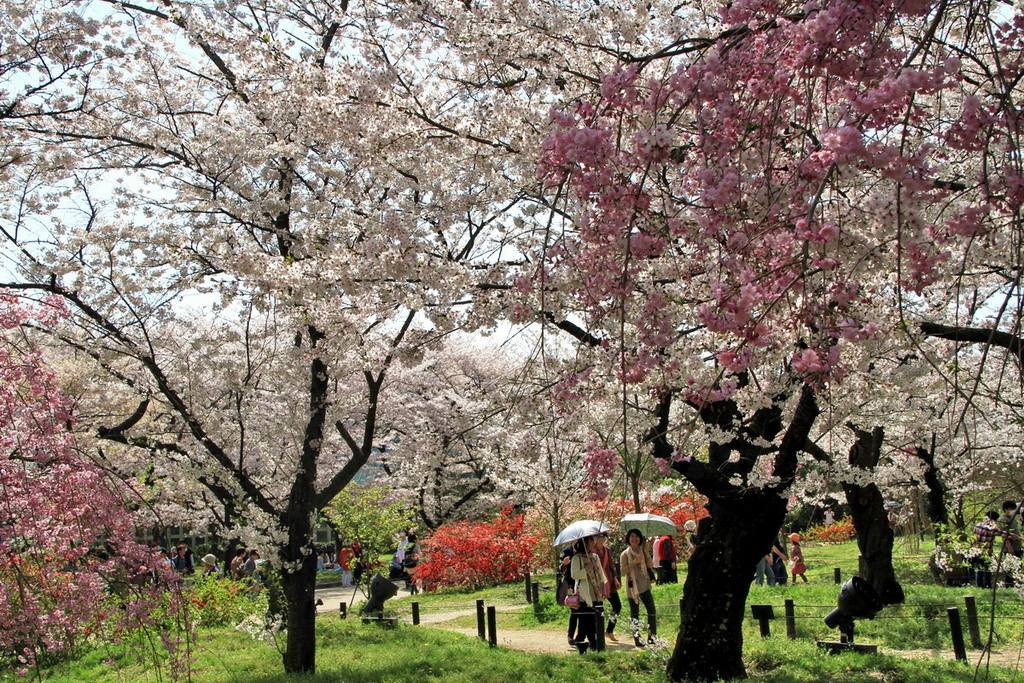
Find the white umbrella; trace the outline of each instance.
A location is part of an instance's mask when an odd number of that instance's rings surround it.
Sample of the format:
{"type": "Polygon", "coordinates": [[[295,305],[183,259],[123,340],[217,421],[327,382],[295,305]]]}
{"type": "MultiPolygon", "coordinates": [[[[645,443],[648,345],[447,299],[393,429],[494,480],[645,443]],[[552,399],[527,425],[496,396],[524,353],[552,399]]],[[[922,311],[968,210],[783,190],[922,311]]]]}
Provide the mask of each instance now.
{"type": "Polygon", "coordinates": [[[609,531],[610,527],[603,523],[595,520],[582,520],[571,523],[559,533],[552,545],[558,546],[567,544],[582,538],[599,534],[609,531]]]}
{"type": "Polygon", "coordinates": [[[675,524],[667,517],[646,513],[628,514],[622,518],[620,525],[622,530],[637,529],[647,538],[664,535],[674,535],[677,531],[675,524]]]}

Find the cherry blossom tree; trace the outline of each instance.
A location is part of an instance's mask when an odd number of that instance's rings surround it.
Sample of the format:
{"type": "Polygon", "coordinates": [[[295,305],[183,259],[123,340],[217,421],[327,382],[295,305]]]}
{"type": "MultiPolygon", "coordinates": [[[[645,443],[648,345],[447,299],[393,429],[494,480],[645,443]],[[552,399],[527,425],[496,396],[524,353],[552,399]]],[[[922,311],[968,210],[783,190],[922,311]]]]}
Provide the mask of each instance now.
{"type": "Polygon", "coordinates": [[[144,627],[172,571],[157,550],[136,542],[135,516],[129,508],[134,494],[118,479],[110,477],[79,449],[75,439],[73,405],[57,388],[58,381],[35,346],[19,330],[26,323],[51,324],[61,307],[28,308],[6,291],[0,294],[0,390],[3,394],[0,422],[0,578],[0,651],[14,659],[23,673],[46,657],[55,657],[76,647],[105,621],[103,606],[111,592],[121,597],[122,627],[144,627]]]}
{"type": "Polygon", "coordinates": [[[425,529],[435,529],[445,523],[478,518],[513,504],[527,503],[517,488],[501,475],[505,461],[517,458],[514,433],[518,422],[512,417],[513,409],[505,397],[519,370],[519,362],[490,339],[449,339],[444,347],[421,354],[392,373],[381,404],[382,418],[378,429],[383,446],[374,457],[394,495],[407,500],[425,529]]]}
{"type": "MultiPolygon", "coordinates": [[[[524,255],[512,241],[536,222],[537,181],[532,170],[544,136],[540,114],[555,100],[592,87],[601,64],[615,61],[597,34],[610,25],[642,26],[646,19],[580,6],[467,6],[460,2],[414,5],[317,1],[276,3],[154,2],[64,3],[61,9],[81,17],[95,39],[79,42],[89,78],[52,85],[70,104],[37,109],[26,121],[12,115],[3,130],[5,144],[20,151],[17,164],[8,164],[2,220],[8,284],[26,297],[57,296],[66,303],[72,319],[47,329],[53,338],[95,364],[102,388],[124,409],[93,424],[113,465],[137,465],[156,505],[205,499],[216,503],[213,520],[232,535],[259,537],[276,552],[287,604],[284,668],[291,673],[315,669],[313,524],[317,513],[350,482],[376,449],[382,392],[396,363],[438,342],[455,329],[488,329],[506,306],[497,295],[510,289],[505,270],[524,255]]],[[[45,5],[11,3],[5,19],[46,24],[45,5]]],[[[38,49],[49,63],[59,63],[71,39],[38,49]]],[[[14,98],[13,112],[28,111],[29,98],[14,98]]]]}
{"type": "Polygon", "coordinates": [[[1020,202],[1015,110],[1020,15],[1008,8],[923,2],[836,2],[808,4],[734,1],[707,15],[703,27],[645,56],[622,55],[629,65],[603,78],[600,97],[552,114],[554,129],[539,166],[570,222],[555,218],[538,257],[544,265],[519,281],[531,304],[518,312],[559,322],[577,315],[579,336],[614,381],[648,391],[661,419],[648,440],[655,455],[683,474],[709,499],[709,530],[691,561],[684,593],[683,622],[668,669],[672,680],[708,680],[743,676],[740,627],[750,574],[782,523],[787,496],[828,389],[838,387],[866,356],[857,350],[906,329],[910,322],[956,305],[949,288],[933,286],[975,266],[1017,239],[1020,202]],[[695,420],[709,437],[707,460],[687,456],[687,436],[695,420]]]}

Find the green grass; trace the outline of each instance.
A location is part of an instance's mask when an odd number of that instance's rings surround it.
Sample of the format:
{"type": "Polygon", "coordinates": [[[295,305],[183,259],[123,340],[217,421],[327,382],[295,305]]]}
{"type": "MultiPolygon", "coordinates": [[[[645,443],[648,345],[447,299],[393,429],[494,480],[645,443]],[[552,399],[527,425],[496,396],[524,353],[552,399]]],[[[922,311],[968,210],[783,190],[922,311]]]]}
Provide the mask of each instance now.
{"type": "MultiPolygon", "coordinates": [[[[435,629],[406,626],[388,629],[364,625],[358,620],[319,619],[318,624],[317,674],[308,676],[286,676],[281,671],[280,657],[272,647],[257,645],[245,635],[229,630],[211,631],[204,651],[199,654],[192,680],[196,683],[281,683],[300,680],[304,683],[411,683],[442,680],[455,683],[546,682],[610,683],[634,680],[655,681],[664,680],[659,661],[653,657],[637,657],[629,653],[612,653],[581,657],[577,655],[532,655],[504,648],[491,649],[479,639],[435,629]]],[[[111,656],[109,652],[97,651],[49,673],[42,680],[48,683],[155,683],[160,680],[143,665],[133,664],[126,656],[117,668],[103,662],[111,656]]],[[[1,680],[15,680],[8,675],[1,680]]]]}
{"type": "MultiPolygon", "coordinates": [[[[533,655],[503,648],[491,649],[479,639],[425,626],[384,629],[351,618],[342,622],[333,610],[324,612],[318,621],[317,675],[287,678],[282,672],[280,655],[273,647],[230,629],[204,630],[191,682],[198,683],[338,683],[350,681],[420,683],[443,681],[482,683],[510,681],[663,682],[665,652],[631,650],[579,656],[574,654],[533,655]]],[[[816,639],[837,640],[839,634],[826,628],[821,618],[834,606],[838,590],[833,578],[833,567],[839,567],[844,581],[856,572],[856,544],[805,547],[811,583],[776,587],[752,587],[748,602],[772,604],[779,618],[772,622],[772,638],[761,639],[757,623],[749,616],[744,622],[745,656],[751,680],[781,683],[830,680],[840,683],[916,683],[973,681],[973,666],[933,658],[909,659],[899,656],[899,650],[951,649],[946,607],[964,604],[965,595],[975,595],[982,616],[989,614],[993,592],[937,586],[926,569],[927,546],[898,554],[897,569],[907,594],[906,605],[888,607],[874,620],[857,621],[856,642],[878,644],[880,655],[830,655],[816,647],[816,639]],[[784,638],[783,603],[789,597],[796,608],[798,640],[784,638]]],[[[478,598],[498,608],[498,634],[509,628],[549,633],[553,643],[562,643],[569,611],[553,605],[554,576],[538,577],[544,587],[540,609],[523,606],[523,585],[518,583],[471,592],[450,591],[388,601],[388,607],[408,621],[411,601],[418,600],[422,614],[472,611],[471,615],[447,622],[452,626],[476,629],[475,602],[478,598]]],[[[44,674],[42,683],[163,683],[171,678],[134,659],[133,653],[100,648],[44,674]]],[[[994,648],[1016,653],[1024,639],[1024,609],[1014,592],[1002,588],[995,593],[994,648]]],[[[678,605],[682,585],[654,587],[661,634],[671,640],[679,618],[678,605]]],[[[976,679],[1004,683],[1021,679],[1014,672],[994,667],[976,679]]],[[[0,681],[18,681],[11,670],[0,670],[0,681]]],[[[974,661],[979,651],[968,651],[974,661]]]]}

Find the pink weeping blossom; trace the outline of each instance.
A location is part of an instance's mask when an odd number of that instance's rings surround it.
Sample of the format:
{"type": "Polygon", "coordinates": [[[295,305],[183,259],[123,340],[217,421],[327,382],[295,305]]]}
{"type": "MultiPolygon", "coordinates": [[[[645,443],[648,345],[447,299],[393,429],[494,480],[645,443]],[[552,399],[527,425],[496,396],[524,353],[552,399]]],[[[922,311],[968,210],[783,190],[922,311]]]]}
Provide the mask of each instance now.
{"type": "MultiPolygon", "coordinates": [[[[30,670],[43,652],[54,654],[75,647],[106,621],[114,619],[124,628],[141,627],[170,579],[171,570],[155,550],[137,543],[133,515],[125,508],[118,482],[112,481],[77,448],[73,431],[73,404],[61,394],[41,355],[29,346],[16,346],[10,339],[0,338],[0,575],[0,651],[19,652],[17,659],[30,670]],[[102,607],[114,593],[119,612],[104,613],[102,607]]],[[[59,314],[59,309],[26,305],[9,294],[0,294],[0,324],[6,329],[59,314]]]]}

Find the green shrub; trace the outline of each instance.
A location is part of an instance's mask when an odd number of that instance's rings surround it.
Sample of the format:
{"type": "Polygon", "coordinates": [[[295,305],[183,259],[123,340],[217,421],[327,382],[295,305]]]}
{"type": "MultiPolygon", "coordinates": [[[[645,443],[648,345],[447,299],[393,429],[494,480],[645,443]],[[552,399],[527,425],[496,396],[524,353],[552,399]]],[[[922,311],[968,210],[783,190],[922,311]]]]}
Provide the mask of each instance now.
{"type": "Polygon", "coordinates": [[[188,601],[198,616],[200,626],[226,626],[239,623],[248,616],[254,614],[264,615],[268,609],[262,588],[249,580],[239,581],[214,576],[198,579],[186,589],[188,593],[188,601]]]}

